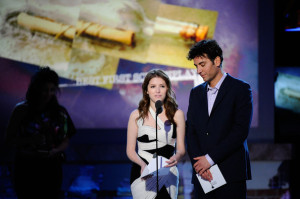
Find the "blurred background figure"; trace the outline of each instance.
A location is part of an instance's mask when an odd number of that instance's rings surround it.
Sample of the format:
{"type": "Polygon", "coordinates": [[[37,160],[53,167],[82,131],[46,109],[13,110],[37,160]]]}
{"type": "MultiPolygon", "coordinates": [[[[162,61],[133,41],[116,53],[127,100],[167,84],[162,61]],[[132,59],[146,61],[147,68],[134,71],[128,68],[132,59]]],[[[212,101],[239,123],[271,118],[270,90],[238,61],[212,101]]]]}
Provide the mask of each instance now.
{"type": "Polygon", "coordinates": [[[59,198],[62,182],[62,164],[65,159],[64,150],[67,148],[70,137],[75,134],[75,127],[66,109],[58,103],[56,94],[59,92],[59,78],[56,72],[47,67],[42,67],[32,78],[26,94],[26,99],[16,105],[12,113],[7,129],[6,139],[6,143],[15,147],[15,161],[13,175],[14,185],[18,198],[50,198],[52,199],[59,198]]]}

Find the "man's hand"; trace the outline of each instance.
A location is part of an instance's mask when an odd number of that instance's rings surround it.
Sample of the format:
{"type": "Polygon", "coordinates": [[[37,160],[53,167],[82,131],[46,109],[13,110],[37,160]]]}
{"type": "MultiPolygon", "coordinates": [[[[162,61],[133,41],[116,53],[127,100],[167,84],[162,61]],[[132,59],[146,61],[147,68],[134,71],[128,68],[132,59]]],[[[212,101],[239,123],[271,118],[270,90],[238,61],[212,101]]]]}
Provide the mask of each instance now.
{"type": "Polygon", "coordinates": [[[196,162],[193,166],[194,170],[195,168],[196,173],[198,173],[201,177],[202,175],[205,171],[211,167],[210,163],[207,160],[205,156],[200,156],[192,159],[196,160],[196,162]]]}
{"type": "Polygon", "coordinates": [[[212,176],[212,175],[209,169],[211,166],[209,162],[207,160],[205,156],[198,156],[200,157],[192,158],[197,161],[193,166],[196,172],[197,173],[204,179],[210,181],[213,179],[212,176]]]}
{"type": "Polygon", "coordinates": [[[209,181],[210,183],[213,179],[212,175],[209,169],[208,169],[204,172],[203,173],[201,176],[203,179],[209,181]]]}

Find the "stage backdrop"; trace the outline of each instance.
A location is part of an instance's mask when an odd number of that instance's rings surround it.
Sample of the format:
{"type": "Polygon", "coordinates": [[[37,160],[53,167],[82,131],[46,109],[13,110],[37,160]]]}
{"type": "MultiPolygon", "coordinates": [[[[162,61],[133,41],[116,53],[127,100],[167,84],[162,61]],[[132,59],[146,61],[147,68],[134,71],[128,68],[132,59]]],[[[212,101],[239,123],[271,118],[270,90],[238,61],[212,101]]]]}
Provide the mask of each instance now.
{"type": "Polygon", "coordinates": [[[31,76],[39,67],[47,65],[56,71],[61,77],[61,94],[58,99],[68,110],[77,128],[82,129],[123,129],[127,127],[128,118],[132,110],[136,108],[142,96],[141,85],[146,73],[153,68],[157,68],[165,70],[171,79],[176,94],[179,107],[186,113],[188,106],[188,97],[191,89],[204,81],[197,75],[193,62],[186,59],[189,48],[196,42],[205,39],[216,39],[224,50],[224,71],[235,77],[243,79],[251,85],[253,93],[254,112],[251,128],[259,128],[258,99],[258,15],[257,0],[247,0],[242,1],[194,0],[188,1],[172,0],[168,1],[148,0],[78,0],[72,1],[54,0],[50,1],[26,0],[1,0],[0,5],[0,59],[1,71],[0,75],[1,109],[1,127],[5,126],[15,103],[23,99],[31,76]]]}

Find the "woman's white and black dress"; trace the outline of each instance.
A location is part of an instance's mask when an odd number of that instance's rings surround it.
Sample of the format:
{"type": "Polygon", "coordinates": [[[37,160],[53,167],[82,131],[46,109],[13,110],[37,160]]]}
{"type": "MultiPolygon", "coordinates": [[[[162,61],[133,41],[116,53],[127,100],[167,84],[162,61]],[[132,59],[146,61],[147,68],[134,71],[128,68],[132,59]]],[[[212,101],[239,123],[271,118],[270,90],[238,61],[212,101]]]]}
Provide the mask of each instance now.
{"type": "MultiPolygon", "coordinates": [[[[171,167],[168,175],[159,176],[159,192],[157,196],[157,177],[155,176],[151,178],[143,181],[140,177],[140,171],[141,167],[133,162],[131,173],[130,184],[131,182],[131,190],[133,198],[136,199],[170,198],[177,198],[179,177],[178,170],[176,166],[171,167]]],[[[143,120],[142,118],[137,121],[138,129],[138,135],[137,139],[138,149],[138,154],[147,164],[153,159],[153,155],[156,150],[156,129],[151,126],[143,125],[143,120]]],[[[161,119],[157,116],[158,134],[157,132],[158,140],[158,155],[164,157],[168,159],[175,154],[176,129],[172,123],[168,122],[163,123],[161,119]]],[[[150,107],[149,111],[154,119],[156,118],[156,114],[152,108],[150,107]]]]}

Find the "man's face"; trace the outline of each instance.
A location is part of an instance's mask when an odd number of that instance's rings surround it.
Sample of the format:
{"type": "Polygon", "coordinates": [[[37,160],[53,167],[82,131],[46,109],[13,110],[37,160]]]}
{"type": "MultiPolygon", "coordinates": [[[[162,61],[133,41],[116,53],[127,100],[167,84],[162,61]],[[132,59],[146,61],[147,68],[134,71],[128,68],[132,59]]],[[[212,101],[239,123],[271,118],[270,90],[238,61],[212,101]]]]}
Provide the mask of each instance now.
{"type": "Polygon", "coordinates": [[[221,72],[219,59],[221,59],[218,57],[216,58],[214,62],[214,64],[209,58],[208,60],[207,56],[198,56],[193,59],[194,61],[194,65],[195,65],[197,69],[197,73],[202,77],[204,81],[209,83],[209,84],[214,81],[218,73],[219,74],[221,72]]]}

